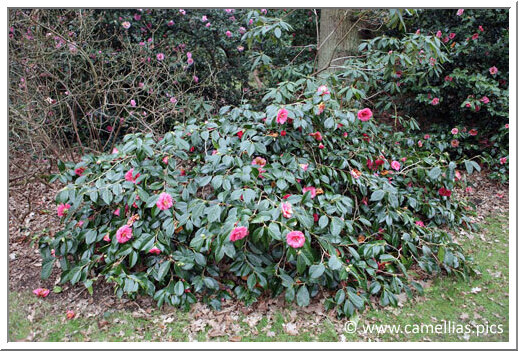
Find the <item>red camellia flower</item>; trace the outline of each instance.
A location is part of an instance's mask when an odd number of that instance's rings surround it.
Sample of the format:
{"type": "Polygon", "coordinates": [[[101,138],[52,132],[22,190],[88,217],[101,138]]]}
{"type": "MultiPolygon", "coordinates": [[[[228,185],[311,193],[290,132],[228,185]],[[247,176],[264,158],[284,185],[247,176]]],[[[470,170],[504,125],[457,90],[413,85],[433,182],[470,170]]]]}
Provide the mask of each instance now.
{"type": "Polygon", "coordinates": [[[315,132],[313,133],[309,133],[309,135],[313,137],[315,140],[320,141],[323,139],[323,138],[320,132],[315,132]]]}
{"type": "Polygon", "coordinates": [[[439,189],[439,194],[440,196],[444,196],[448,197],[451,196],[451,191],[443,187],[439,189]]]}
{"type": "Polygon", "coordinates": [[[318,222],[319,218],[318,214],[316,213],[313,214],[314,222],[318,222]]]}
{"type": "Polygon", "coordinates": [[[478,131],[474,129],[471,129],[468,133],[472,136],[476,136],[478,133],[478,131]]]}
{"type": "Polygon", "coordinates": [[[85,168],[84,167],[80,167],[80,168],[75,169],[75,174],[79,176],[83,176],[82,175],[85,170],[85,168]]]}
{"type": "Polygon", "coordinates": [[[235,134],[237,135],[239,139],[241,139],[244,133],[244,131],[240,131],[235,134]]]}
{"type": "Polygon", "coordinates": [[[361,121],[365,122],[369,120],[372,116],[373,115],[371,110],[368,108],[364,108],[366,109],[359,110],[358,113],[358,117],[361,121]]]}
{"type": "Polygon", "coordinates": [[[284,130],[282,130],[280,134],[282,136],[286,136],[286,131],[284,130]]]}

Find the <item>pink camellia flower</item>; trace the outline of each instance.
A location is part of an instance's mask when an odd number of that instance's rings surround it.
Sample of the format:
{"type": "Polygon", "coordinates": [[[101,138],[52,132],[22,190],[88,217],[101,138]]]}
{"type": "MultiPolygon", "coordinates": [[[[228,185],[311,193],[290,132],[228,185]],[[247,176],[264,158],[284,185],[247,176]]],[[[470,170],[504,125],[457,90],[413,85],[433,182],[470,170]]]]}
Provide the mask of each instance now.
{"type": "Polygon", "coordinates": [[[489,70],[490,74],[492,75],[496,75],[498,73],[498,69],[494,66],[492,66],[489,70]]]}
{"type": "Polygon", "coordinates": [[[502,165],[506,163],[507,162],[507,158],[506,157],[502,157],[501,159],[500,157],[500,162],[502,165]]]}
{"type": "Polygon", "coordinates": [[[108,132],[112,132],[113,131],[113,127],[111,126],[107,126],[106,128],[108,132]]]}
{"type": "Polygon", "coordinates": [[[314,139],[318,141],[322,141],[323,138],[320,132],[316,131],[318,132],[310,133],[308,134],[314,138],[314,139]]]}
{"type": "Polygon", "coordinates": [[[209,28],[211,25],[210,21],[209,23],[208,21],[205,26],[205,27],[209,28]]]}
{"type": "Polygon", "coordinates": [[[481,32],[485,31],[484,30],[484,29],[480,24],[479,27],[478,27],[481,32]]]}
{"type": "Polygon", "coordinates": [[[158,53],[156,57],[157,57],[157,60],[162,61],[165,57],[166,56],[162,53],[158,53]]]}
{"type": "Polygon", "coordinates": [[[489,103],[489,98],[486,96],[483,97],[479,100],[485,104],[489,103]]]}
{"type": "Polygon", "coordinates": [[[321,143],[318,145],[319,149],[324,149],[324,145],[321,143]]]}
{"type": "Polygon", "coordinates": [[[366,108],[359,111],[358,112],[358,117],[361,121],[365,122],[369,120],[372,116],[373,115],[371,110],[368,108],[366,108]]]}
{"type": "Polygon", "coordinates": [[[459,181],[463,178],[462,177],[461,173],[457,170],[455,172],[455,180],[459,181]]]}
{"type": "Polygon", "coordinates": [[[66,314],[66,318],[70,320],[71,318],[72,320],[75,316],[75,312],[71,310],[67,310],[66,314]]]}
{"type": "Polygon", "coordinates": [[[291,218],[293,215],[293,211],[291,203],[287,202],[282,202],[281,205],[281,209],[283,217],[287,218],[291,218]]]}
{"type": "Polygon", "coordinates": [[[238,45],[240,46],[237,46],[237,49],[240,53],[241,52],[245,49],[244,48],[242,45],[238,45]]]}
{"type": "Polygon", "coordinates": [[[157,254],[157,255],[161,253],[161,250],[159,249],[155,246],[149,250],[149,253],[153,254],[157,254]]]}
{"type": "Polygon", "coordinates": [[[244,34],[246,32],[246,28],[242,27],[239,28],[239,33],[242,34],[244,34]]]}
{"type": "Polygon", "coordinates": [[[508,129],[509,129],[509,124],[505,124],[505,128],[508,129]]]}
{"type": "Polygon", "coordinates": [[[168,164],[168,160],[169,156],[164,156],[166,157],[163,157],[162,161],[164,164],[168,164]]]}
{"type": "Polygon", "coordinates": [[[136,105],[136,101],[132,99],[130,102],[130,105],[133,107],[137,106],[136,105]]]}
{"type": "Polygon", "coordinates": [[[277,123],[282,124],[283,124],[287,121],[288,117],[288,112],[286,109],[282,108],[278,110],[277,117],[276,119],[277,123]]]}
{"type": "Polygon", "coordinates": [[[391,162],[391,166],[394,170],[399,171],[400,169],[400,164],[399,162],[394,160],[394,161],[391,162]]]}
{"type": "Polygon", "coordinates": [[[233,229],[230,235],[230,241],[234,242],[238,240],[242,239],[247,236],[248,236],[248,229],[245,227],[244,226],[240,226],[233,229]]]}
{"type": "Polygon", "coordinates": [[[179,13],[182,15],[185,15],[186,13],[187,12],[183,9],[179,9],[179,13]]]}
{"type": "Polygon", "coordinates": [[[442,33],[440,30],[436,32],[436,37],[441,38],[442,37],[442,33]]]}
{"type": "Polygon", "coordinates": [[[127,21],[123,22],[121,23],[123,24],[121,24],[123,28],[128,29],[131,27],[131,23],[127,21]]]}
{"type": "Polygon", "coordinates": [[[164,192],[160,194],[156,204],[157,206],[160,210],[166,210],[173,206],[173,200],[170,194],[164,192]]]}
{"type": "Polygon", "coordinates": [[[82,221],[81,219],[77,224],[78,227],[82,227],[82,226],[84,223],[83,219],[82,221]]]}
{"type": "Polygon", "coordinates": [[[57,213],[59,217],[62,217],[67,214],[68,210],[71,206],[70,204],[66,204],[60,203],[62,204],[59,204],[57,209],[57,213]]]}
{"type": "Polygon", "coordinates": [[[141,17],[141,15],[140,14],[136,14],[135,13],[134,18],[136,21],[140,21],[141,17]]]}
{"type": "Polygon", "coordinates": [[[134,178],[133,173],[134,169],[132,167],[125,175],[125,180],[131,182],[136,183],[137,178],[140,176],[140,173],[137,173],[137,174],[134,178]]]}
{"type": "Polygon", "coordinates": [[[350,173],[354,179],[358,179],[361,175],[361,172],[356,169],[354,169],[350,171],[350,173]]]}
{"type": "Polygon", "coordinates": [[[473,188],[471,186],[467,186],[469,187],[465,187],[467,188],[465,189],[466,193],[470,194],[473,193],[473,188]]]}
{"type": "Polygon", "coordinates": [[[228,38],[232,37],[232,34],[228,29],[225,33],[225,34],[228,38]]]}
{"type": "Polygon", "coordinates": [[[323,85],[322,85],[317,89],[317,93],[320,95],[323,95],[330,94],[329,90],[328,90],[327,86],[323,85]]]}
{"type": "Polygon", "coordinates": [[[110,242],[111,242],[111,240],[109,236],[109,234],[107,234],[103,237],[103,241],[110,242]]]}
{"type": "Polygon", "coordinates": [[[308,187],[305,187],[301,190],[303,190],[303,194],[309,191],[311,194],[311,198],[314,198],[316,195],[316,188],[312,186],[308,187]]]}
{"type": "Polygon", "coordinates": [[[478,131],[474,129],[471,129],[468,133],[472,136],[476,136],[478,133],[478,131]]]}
{"type": "Polygon", "coordinates": [[[257,165],[261,167],[265,166],[267,162],[264,158],[260,157],[256,157],[251,163],[253,165],[257,165]]]}
{"type": "Polygon", "coordinates": [[[314,222],[318,222],[319,218],[319,215],[316,213],[313,214],[314,222]]]}
{"type": "Polygon", "coordinates": [[[305,238],[304,233],[303,233],[299,231],[292,231],[287,234],[287,244],[293,248],[299,248],[303,246],[305,242],[305,238]]]}
{"type": "Polygon", "coordinates": [[[456,35],[456,33],[450,33],[448,37],[450,39],[454,39],[456,35]]]}
{"type": "Polygon", "coordinates": [[[452,147],[458,147],[460,143],[459,140],[455,139],[453,139],[450,144],[451,144],[452,147]]]}
{"type": "Polygon", "coordinates": [[[479,34],[477,33],[476,33],[472,35],[472,39],[475,40],[479,38],[479,34]]]}
{"type": "Polygon", "coordinates": [[[465,107],[467,108],[471,108],[471,104],[470,103],[466,103],[465,107]]]}
{"type": "Polygon", "coordinates": [[[74,171],[76,175],[81,176],[82,176],[82,175],[85,170],[85,168],[84,167],[80,167],[76,169],[74,170],[76,171],[74,171]]]}
{"type": "Polygon", "coordinates": [[[112,150],[112,154],[117,154],[119,152],[117,148],[115,148],[112,150]]]}
{"type": "Polygon", "coordinates": [[[462,15],[464,11],[464,9],[458,9],[457,13],[455,14],[458,16],[462,16],[462,15]]]}
{"type": "Polygon", "coordinates": [[[113,213],[114,215],[119,216],[120,216],[120,210],[118,207],[113,213]]]}
{"type": "Polygon", "coordinates": [[[343,134],[343,137],[347,137],[348,135],[347,131],[346,133],[345,131],[343,134]]]}
{"type": "Polygon", "coordinates": [[[190,65],[191,65],[195,62],[194,61],[192,58],[188,58],[187,60],[187,64],[190,65]]]}
{"type": "Polygon", "coordinates": [[[202,16],[202,17],[201,21],[204,22],[206,22],[208,20],[206,15],[202,16]]]}
{"type": "Polygon", "coordinates": [[[299,164],[299,165],[302,169],[303,171],[307,171],[309,164],[299,164]]]}
{"type": "Polygon", "coordinates": [[[38,288],[34,290],[33,291],[33,292],[36,296],[41,297],[47,297],[49,295],[50,291],[48,289],[42,288],[38,288]]]}
{"type": "Polygon", "coordinates": [[[122,244],[128,241],[132,238],[132,230],[130,226],[128,225],[124,225],[118,229],[116,233],[116,237],[118,242],[121,244],[122,244]]]}
{"type": "Polygon", "coordinates": [[[423,145],[422,141],[420,139],[418,142],[418,147],[422,147],[423,145]]]}
{"type": "Polygon", "coordinates": [[[453,128],[451,131],[451,134],[456,135],[460,132],[459,131],[457,128],[453,128]]]}
{"type": "Polygon", "coordinates": [[[424,223],[422,222],[424,221],[416,221],[415,223],[416,225],[421,227],[425,227],[424,223]]]}
{"type": "Polygon", "coordinates": [[[424,137],[425,141],[426,140],[430,138],[430,135],[429,134],[425,134],[424,137]]]}
{"type": "Polygon", "coordinates": [[[435,97],[437,98],[433,98],[431,102],[432,105],[436,105],[439,104],[439,98],[435,97]]]}

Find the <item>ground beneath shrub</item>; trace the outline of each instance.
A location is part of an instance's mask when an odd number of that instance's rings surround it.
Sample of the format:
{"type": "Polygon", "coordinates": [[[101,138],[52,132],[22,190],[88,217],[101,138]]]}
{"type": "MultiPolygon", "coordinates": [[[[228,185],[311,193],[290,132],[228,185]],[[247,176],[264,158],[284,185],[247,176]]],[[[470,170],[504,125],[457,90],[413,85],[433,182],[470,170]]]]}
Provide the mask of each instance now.
{"type": "MultiPolygon", "coordinates": [[[[322,291],[309,307],[301,308],[287,303],[281,298],[264,298],[248,308],[238,301],[224,301],[221,311],[213,311],[201,303],[196,303],[188,313],[165,305],[160,310],[150,297],[140,297],[135,300],[117,299],[110,284],[100,280],[95,283],[92,297],[82,286],[64,285],[59,293],[52,290],[59,280],[58,269],[46,282],[40,279],[41,260],[36,244],[39,237],[59,230],[54,199],[62,184],[47,184],[46,177],[50,170],[56,172],[43,160],[32,159],[24,154],[10,154],[9,183],[9,336],[12,341],[135,341],[142,340],[165,341],[192,341],[215,340],[244,341],[297,341],[432,340],[433,336],[420,334],[380,333],[359,332],[351,334],[344,333],[347,321],[337,319],[334,311],[325,311],[322,304],[328,292],[322,291]],[[30,293],[37,287],[46,287],[52,291],[45,299],[38,299],[30,293]],[[67,310],[72,310],[77,314],[73,320],[67,321],[64,316],[67,310]]],[[[424,282],[427,292],[424,296],[417,297],[410,307],[402,296],[402,309],[389,308],[366,311],[358,321],[358,326],[387,322],[403,323],[413,319],[416,323],[424,319],[440,321],[444,317],[432,315],[440,311],[452,317],[459,311],[457,318],[458,322],[485,323],[494,320],[508,320],[508,187],[490,180],[484,172],[467,176],[474,193],[463,195],[478,206],[474,219],[484,230],[472,233],[459,229],[454,235],[459,242],[466,244],[467,251],[484,261],[485,268],[472,283],[453,282],[451,278],[440,277],[424,282]],[[436,308],[427,311],[427,303],[431,301],[436,308]]],[[[506,334],[494,336],[487,333],[480,335],[460,335],[459,340],[506,340],[506,334]]]]}

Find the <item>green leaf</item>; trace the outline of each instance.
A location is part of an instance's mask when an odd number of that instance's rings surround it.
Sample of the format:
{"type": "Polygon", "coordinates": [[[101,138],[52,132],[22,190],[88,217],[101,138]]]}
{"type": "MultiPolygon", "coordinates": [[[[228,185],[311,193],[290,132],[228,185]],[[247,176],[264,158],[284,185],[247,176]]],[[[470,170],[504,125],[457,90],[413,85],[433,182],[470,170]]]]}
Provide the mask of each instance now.
{"type": "Polygon", "coordinates": [[[178,281],[174,286],[174,291],[177,296],[179,296],[183,295],[184,291],[184,285],[182,281],[178,281]]]}
{"type": "Polygon", "coordinates": [[[343,223],[345,222],[336,217],[332,217],[331,221],[330,230],[332,235],[338,236],[341,232],[345,224],[343,223]]]}
{"type": "Polygon", "coordinates": [[[329,260],[328,264],[329,268],[333,270],[337,270],[341,268],[342,267],[342,263],[340,259],[335,255],[332,255],[329,260]]]}
{"type": "Polygon", "coordinates": [[[385,196],[385,192],[382,190],[376,190],[371,194],[370,201],[377,201],[381,200],[385,196]]]}
{"type": "Polygon", "coordinates": [[[209,223],[218,222],[219,222],[221,213],[221,209],[219,205],[215,205],[211,207],[210,207],[208,211],[208,215],[207,219],[209,223]]]}
{"type": "Polygon", "coordinates": [[[162,281],[165,277],[166,275],[169,271],[171,263],[170,261],[166,261],[161,264],[159,269],[158,271],[158,275],[157,277],[158,281],[162,281]]]}
{"type": "Polygon", "coordinates": [[[308,306],[309,304],[310,298],[308,290],[306,286],[304,285],[300,287],[297,292],[296,297],[297,304],[302,307],[308,306]]]}
{"type": "Polygon", "coordinates": [[[310,266],[309,270],[309,274],[312,279],[316,279],[320,277],[325,271],[325,266],[321,263],[319,264],[310,266]]]}
{"type": "Polygon", "coordinates": [[[42,265],[41,278],[43,280],[45,280],[49,278],[52,272],[53,266],[55,259],[56,258],[50,258],[52,259],[47,259],[43,261],[42,265]]]}
{"type": "Polygon", "coordinates": [[[441,169],[439,167],[435,167],[428,172],[428,176],[433,180],[437,179],[440,175],[441,173],[441,169]]]}
{"type": "Polygon", "coordinates": [[[101,195],[102,198],[104,202],[108,205],[110,205],[113,199],[113,195],[111,191],[105,188],[102,192],[101,195]]]}

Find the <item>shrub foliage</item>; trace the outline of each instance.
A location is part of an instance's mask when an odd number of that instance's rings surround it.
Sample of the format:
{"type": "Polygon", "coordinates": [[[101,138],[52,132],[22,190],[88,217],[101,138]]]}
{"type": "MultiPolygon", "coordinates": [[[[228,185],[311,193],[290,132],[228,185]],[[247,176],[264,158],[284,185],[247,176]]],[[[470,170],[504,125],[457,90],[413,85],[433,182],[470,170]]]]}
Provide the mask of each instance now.
{"type": "MultiPolygon", "coordinates": [[[[408,275],[409,269],[435,273],[444,271],[467,278],[471,271],[469,262],[445,228],[470,227],[466,214],[467,205],[458,196],[460,173],[439,141],[425,140],[426,145],[418,145],[419,136],[414,123],[408,125],[408,132],[398,132],[370,116],[370,110],[359,107],[344,108],[336,90],[308,81],[303,96],[288,105],[271,104],[263,111],[255,111],[251,105],[221,108],[218,114],[201,122],[192,119],[159,138],[151,134],[128,134],[111,154],[87,155],[78,163],[60,163],[61,172],[53,178],[66,184],[56,197],[64,229],[40,239],[40,249],[44,259],[42,277],[47,278],[58,260],[62,271],[61,283],[82,283],[92,291],[93,282],[101,277],[114,284],[117,296],[147,294],[158,302],[187,307],[200,298],[217,309],[223,299],[237,298],[251,304],[262,294],[279,295],[304,307],[322,288],[331,291],[326,307],[336,307],[341,315],[350,316],[372,302],[371,296],[377,297],[382,305],[397,305],[397,294],[421,291],[420,283],[408,275]]],[[[469,160],[470,172],[479,165],[469,160]]]]}

